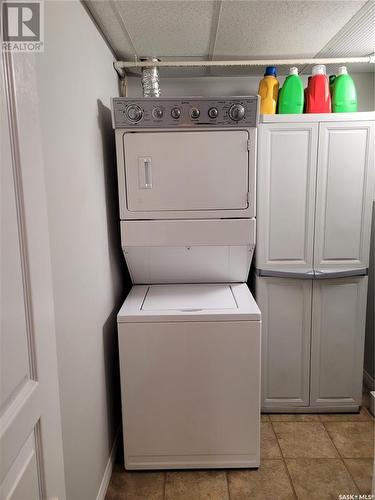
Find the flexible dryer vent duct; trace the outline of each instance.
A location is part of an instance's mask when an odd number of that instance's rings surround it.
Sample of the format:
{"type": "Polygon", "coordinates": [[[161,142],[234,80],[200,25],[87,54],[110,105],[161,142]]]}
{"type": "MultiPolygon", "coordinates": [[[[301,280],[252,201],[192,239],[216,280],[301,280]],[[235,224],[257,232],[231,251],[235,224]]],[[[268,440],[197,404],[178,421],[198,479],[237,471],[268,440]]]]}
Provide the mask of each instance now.
{"type": "MultiPolygon", "coordinates": [[[[143,97],[160,97],[159,76],[159,72],[158,67],[154,66],[150,67],[146,67],[142,68],[142,77],[143,97]]],[[[150,59],[143,59],[146,61],[158,62],[158,58],[152,58],[150,59]]]]}

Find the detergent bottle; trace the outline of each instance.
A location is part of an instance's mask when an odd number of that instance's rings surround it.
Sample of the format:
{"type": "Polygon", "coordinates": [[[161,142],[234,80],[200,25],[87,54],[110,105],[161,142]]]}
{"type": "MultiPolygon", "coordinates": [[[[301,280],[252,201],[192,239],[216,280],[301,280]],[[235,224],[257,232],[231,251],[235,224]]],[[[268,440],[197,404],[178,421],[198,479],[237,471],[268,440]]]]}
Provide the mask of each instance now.
{"type": "Polygon", "coordinates": [[[306,88],[304,90],[304,104],[303,113],[307,113],[307,109],[306,111],[307,105],[307,98],[308,86],[312,77],[310,75],[308,78],[308,82],[306,88]]]}
{"type": "Polygon", "coordinates": [[[265,71],[264,78],[260,81],[259,86],[258,92],[261,98],[260,109],[260,114],[275,114],[276,110],[278,95],[279,84],[277,79],[276,68],[275,66],[268,66],[265,71]]]}
{"type": "Polygon", "coordinates": [[[306,110],[307,113],[331,113],[331,99],[329,85],[329,81],[326,74],[326,69],[324,65],[315,65],[312,70],[312,77],[308,84],[306,110]]]}
{"type": "Polygon", "coordinates": [[[282,89],[283,88],[279,86],[278,94],[278,98],[276,108],[276,114],[279,114],[279,110],[280,100],[279,96],[280,98],[280,93],[282,89]]]}
{"type": "Polygon", "coordinates": [[[332,108],[333,112],[357,112],[357,95],[355,85],[345,66],[340,66],[334,85],[332,100],[332,108]]]}
{"type": "Polygon", "coordinates": [[[278,113],[283,114],[298,114],[303,112],[304,102],[304,92],[303,83],[301,79],[298,74],[298,70],[296,67],[292,67],[279,93],[278,109],[278,113]]]}
{"type": "Polygon", "coordinates": [[[330,87],[331,101],[333,96],[333,92],[334,84],[336,79],[336,75],[330,75],[329,78],[329,85],[330,87]]]}

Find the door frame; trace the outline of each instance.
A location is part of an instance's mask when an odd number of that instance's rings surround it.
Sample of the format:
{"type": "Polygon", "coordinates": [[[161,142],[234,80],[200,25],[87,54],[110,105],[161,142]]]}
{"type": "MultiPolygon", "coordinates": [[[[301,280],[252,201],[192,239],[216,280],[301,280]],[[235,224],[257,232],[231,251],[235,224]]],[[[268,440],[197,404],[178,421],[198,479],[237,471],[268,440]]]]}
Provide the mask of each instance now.
{"type": "MultiPolygon", "coordinates": [[[[36,412],[38,418],[35,435],[40,497],[45,498],[62,500],[66,499],[58,373],[52,276],[49,237],[47,204],[38,96],[35,61],[35,55],[31,53],[13,53],[4,51],[1,58],[7,118],[2,124],[9,129],[11,158],[15,189],[25,305],[26,310],[30,366],[30,382],[38,394],[36,412]]],[[[11,405],[0,418],[0,437],[4,438],[7,445],[11,442],[9,434],[9,422],[21,415],[26,399],[19,405],[11,405]]],[[[9,455],[18,451],[10,448],[2,451],[9,455]]],[[[15,428],[10,434],[14,435],[15,428]]]]}

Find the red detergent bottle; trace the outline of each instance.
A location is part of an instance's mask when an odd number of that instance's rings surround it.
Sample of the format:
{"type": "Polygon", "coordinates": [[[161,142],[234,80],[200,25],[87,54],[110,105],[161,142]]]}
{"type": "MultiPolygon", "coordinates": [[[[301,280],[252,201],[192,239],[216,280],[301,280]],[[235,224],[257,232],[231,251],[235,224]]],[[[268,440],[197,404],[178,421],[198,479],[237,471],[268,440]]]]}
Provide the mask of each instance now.
{"type": "Polygon", "coordinates": [[[331,113],[331,98],[328,78],[326,74],[326,69],[324,65],[315,65],[312,70],[312,76],[309,82],[307,90],[306,113],[331,113]]]}

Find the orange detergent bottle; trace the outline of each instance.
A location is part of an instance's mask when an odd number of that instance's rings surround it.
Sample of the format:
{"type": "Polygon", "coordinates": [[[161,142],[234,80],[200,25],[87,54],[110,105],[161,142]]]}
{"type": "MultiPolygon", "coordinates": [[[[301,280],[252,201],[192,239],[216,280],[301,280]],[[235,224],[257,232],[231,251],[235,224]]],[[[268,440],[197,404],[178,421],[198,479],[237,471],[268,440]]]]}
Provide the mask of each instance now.
{"type": "Polygon", "coordinates": [[[268,66],[265,71],[264,78],[260,81],[258,93],[261,96],[260,111],[261,114],[275,114],[276,112],[277,103],[279,87],[279,83],[276,77],[276,66],[268,66]]]}

